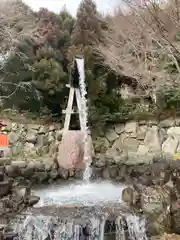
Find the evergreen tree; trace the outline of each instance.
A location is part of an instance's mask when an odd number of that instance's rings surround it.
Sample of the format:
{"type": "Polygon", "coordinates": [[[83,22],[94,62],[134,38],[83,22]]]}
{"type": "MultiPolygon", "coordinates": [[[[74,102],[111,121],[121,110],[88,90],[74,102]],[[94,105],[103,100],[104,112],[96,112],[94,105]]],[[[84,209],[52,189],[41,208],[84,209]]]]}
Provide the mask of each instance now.
{"type": "Polygon", "coordinates": [[[75,45],[81,45],[85,46],[92,45],[96,43],[100,40],[101,36],[102,25],[102,21],[99,14],[97,10],[97,6],[93,0],[83,0],[80,4],[80,5],[77,11],[77,18],[74,31],[73,37],[73,41],[75,45]]]}

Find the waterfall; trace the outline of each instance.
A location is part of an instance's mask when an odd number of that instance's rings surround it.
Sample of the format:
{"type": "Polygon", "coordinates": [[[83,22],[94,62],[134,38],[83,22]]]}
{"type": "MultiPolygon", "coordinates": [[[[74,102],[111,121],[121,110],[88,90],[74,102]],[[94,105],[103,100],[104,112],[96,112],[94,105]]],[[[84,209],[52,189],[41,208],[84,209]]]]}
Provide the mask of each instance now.
{"type": "Polygon", "coordinates": [[[88,112],[86,95],[87,95],[85,80],[84,65],[84,59],[82,58],[76,58],[77,65],[80,77],[80,88],[82,100],[81,110],[80,113],[82,117],[83,121],[83,125],[84,137],[84,161],[86,165],[83,177],[84,180],[88,182],[91,176],[91,170],[90,166],[91,162],[91,157],[88,150],[88,112]]]}
{"type": "Polygon", "coordinates": [[[128,215],[126,218],[127,223],[128,227],[129,234],[131,239],[134,240],[147,240],[145,224],[145,220],[144,218],[140,218],[140,216],[132,215],[128,215]]]}
{"type": "MultiPolygon", "coordinates": [[[[12,224],[13,230],[19,234],[19,240],[86,240],[104,240],[104,233],[107,217],[107,215],[103,216],[96,217],[92,217],[83,221],[83,224],[77,221],[73,220],[63,220],[58,217],[49,217],[41,215],[39,216],[34,216],[21,216],[12,224]]],[[[145,219],[138,216],[133,215],[129,215],[125,217],[117,217],[116,222],[116,228],[115,232],[116,236],[116,240],[147,240],[145,229],[145,219]],[[125,224],[128,227],[125,230],[125,224]]],[[[110,236],[115,233],[105,233],[110,236]]]]}

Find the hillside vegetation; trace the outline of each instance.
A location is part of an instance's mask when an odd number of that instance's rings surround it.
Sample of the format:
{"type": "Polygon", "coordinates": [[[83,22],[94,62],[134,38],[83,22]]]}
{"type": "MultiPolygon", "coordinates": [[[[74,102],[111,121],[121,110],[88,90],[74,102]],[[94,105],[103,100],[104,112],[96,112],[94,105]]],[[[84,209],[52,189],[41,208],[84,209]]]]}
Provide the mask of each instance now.
{"type": "Polygon", "coordinates": [[[58,15],[43,8],[35,12],[21,1],[17,1],[9,1],[2,5],[0,12],[0,96],[1,110],[8,109],[15,109],[19,112],[29,112],[39,117],[43,115],[56,114],[58,118],[62,118],[61,110],[66,107],[68,90],[65,85],[69,80],[70,70],[74,56],[78,54],[83,54],[85,58],[85,69],[88,94],[89,118],[92,126],[101,127],[108,123],[117,122],[134,117],[156,116],[165,112],[169,114],[178,114],[180,107],[180,87],[179,83],[180,65],[180,5],[178,1],[172,0],[163,5],[159,5],[152,0],[139,3],[139,1],[124,0],[123,9],[119,8],[111,15],[103,15],[97,11],[96,4],[91,0],[82,0],[75,19],[65,8],[58,15]],[[127,91],[127,86],[131,94],[121,94],[127,91]]]}

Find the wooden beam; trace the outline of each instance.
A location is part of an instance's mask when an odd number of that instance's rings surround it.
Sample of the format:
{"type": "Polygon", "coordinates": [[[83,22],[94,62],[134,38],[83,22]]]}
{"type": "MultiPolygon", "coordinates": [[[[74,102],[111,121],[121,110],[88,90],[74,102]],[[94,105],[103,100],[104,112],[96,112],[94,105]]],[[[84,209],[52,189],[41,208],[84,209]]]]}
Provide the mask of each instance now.
{"type": "Polygon", "coordinates": [[[74,96],[75,90],[74,88],[70,88],[69,99],[68,98],[68,103],[66,111],[65,121],[64,126],[63,135],[64,133],[65,132],[69,130],[69,128],[70,122],[72,110],[74,96]]]}

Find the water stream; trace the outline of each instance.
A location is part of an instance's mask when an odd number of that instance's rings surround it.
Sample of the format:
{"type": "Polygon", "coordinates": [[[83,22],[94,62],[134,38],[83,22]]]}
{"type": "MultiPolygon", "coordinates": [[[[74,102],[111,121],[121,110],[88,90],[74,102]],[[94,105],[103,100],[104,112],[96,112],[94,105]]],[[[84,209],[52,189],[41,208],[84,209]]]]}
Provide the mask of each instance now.
{"type": "Polygon", "coordinates": [[[86,95],[87,95],[85,80],[84,63],[84,59],[82,58],[76,58],[77,65],[80,77],[80,88],[81,96],[82,100],[81,105],[82,108],[80,112],[81,116],[82,116],[83,122],[84,140],[84,161],[86,165],[85,170],[83,175],[83,179],[87,182],[88,182],[91,176],[91,170],[90,166],[91,162],[91,158],[89,154],[88,147],[88,111],[86,95]]]}
{"type": "Polygon", "coordinates": [[[12,227],[15,232],[19,233],[19,240],[147,240],[145,228],[145,218],[142,216],[138,216],[126,211],[126,206],[121,197],[125,185],[119,184],[114,184],[110,182],[96,182],[87,184],[79,182],[73,183],[74,184],[69,183],[63,186],[59,186],[57,185],[42,189],[35,189],[33,192],[41,198],[40,202],[35,206],[34,211],[23,216],[20,216],[11,222],[12,227]],[[114,226],[111,230],[110,226],[114,226]]]}

